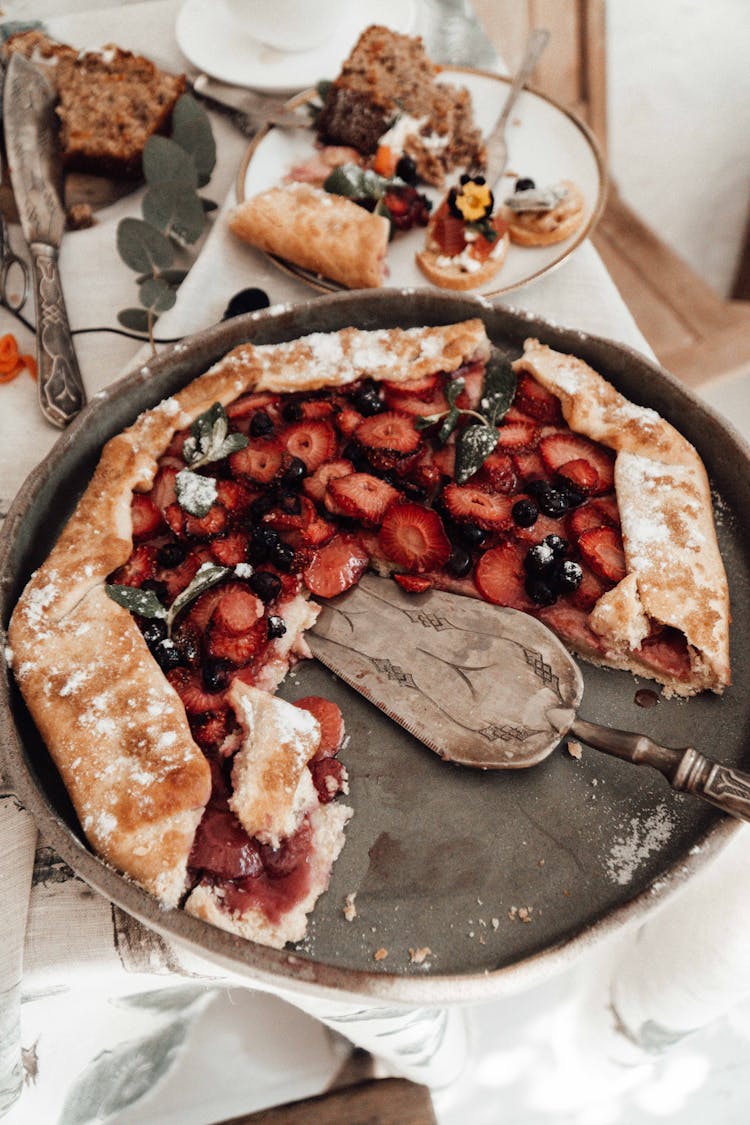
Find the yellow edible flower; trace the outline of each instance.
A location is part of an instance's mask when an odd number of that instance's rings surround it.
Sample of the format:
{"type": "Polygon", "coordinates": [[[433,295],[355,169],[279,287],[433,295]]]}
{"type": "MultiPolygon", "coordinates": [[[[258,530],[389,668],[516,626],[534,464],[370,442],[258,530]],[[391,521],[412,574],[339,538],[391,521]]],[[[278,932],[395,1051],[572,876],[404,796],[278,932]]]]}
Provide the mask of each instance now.
{"type": "Polygon", "coordinates": [[[478,183],[472,179],[462,184],[455,197],[455,205],[465,222],[474,222],[482,219],[491,213],[494,202],[492,192],[486,183],[478,183]]]}

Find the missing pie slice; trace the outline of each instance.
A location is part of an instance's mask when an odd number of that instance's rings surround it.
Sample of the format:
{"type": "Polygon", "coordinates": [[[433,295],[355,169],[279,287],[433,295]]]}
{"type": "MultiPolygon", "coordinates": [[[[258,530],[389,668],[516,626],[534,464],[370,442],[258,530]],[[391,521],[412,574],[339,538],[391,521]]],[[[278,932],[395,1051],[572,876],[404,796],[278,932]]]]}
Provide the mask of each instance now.
{"type": "Polygon", "coordinates": [[[99,855],[162,899],[252,940],[275,946],[300,939],[341,847],[350,810],[338,797],[347,791],[346,769],[336,756],[343,740],[343,717],[332,702],[315,698],[288,704],[272,695],[292,663],[308,654],[303,635],[319,611],[309,596],[335,597],[373,567],[416,594],[434,586],[539,615],[575,651],[595,662],[648,675],[677,696],[721,690],[729,683],[727,583],[717,544],[706,472],[694,448],[654,411],[631,404],[585,363],[530,340],[513,368],[493,350],[479,319],[436,328],[367,331],[349,328],[274,345],[243,345],[107,443],[90,484],[49,557],[27,584],[8,630],[15,676],[73,800],[85,834],[99,855]]]}

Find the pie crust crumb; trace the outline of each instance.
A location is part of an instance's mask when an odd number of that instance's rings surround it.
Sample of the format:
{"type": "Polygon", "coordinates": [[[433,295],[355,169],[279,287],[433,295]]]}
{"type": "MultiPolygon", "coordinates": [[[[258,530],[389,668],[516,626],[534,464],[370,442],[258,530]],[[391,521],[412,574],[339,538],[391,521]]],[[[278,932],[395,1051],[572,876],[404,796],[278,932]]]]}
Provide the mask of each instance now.
{"type": "Polygon", "coordinates": [[[355,904],[356,892],[353,892],[346,895],[343,911],[344,917],[348,922],[352,922],[357,916],[357,910],[355,904]]]}
{"type": "Polygon", "coordinates": [[[388,951],[385,947],[380,947],[373,955],[375,961],[381,961],[385,959],[388,955],[388,951]]]}
{"type": "Polygon", "coordinates": [[[420,964],[424,963],[427,957],[432,955],[432,950],[428,947],[422,947],[418,948],[409,948],[409,957],[412,964],[420,964]]]}
{"type": "Polygon", "coordinates": [[[582,746],[580,742],[573,740],[569,740],[567,743],[567,750],[570,756],[577,760],[581,760],[582,756],[582,746]]]}

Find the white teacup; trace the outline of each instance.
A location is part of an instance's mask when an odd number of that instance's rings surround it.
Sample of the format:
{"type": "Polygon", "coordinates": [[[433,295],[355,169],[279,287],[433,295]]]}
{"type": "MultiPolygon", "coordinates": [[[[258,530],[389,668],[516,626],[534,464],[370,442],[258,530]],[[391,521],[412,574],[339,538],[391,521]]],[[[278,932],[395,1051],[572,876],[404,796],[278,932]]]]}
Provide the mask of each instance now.
{"type": "Polygon", "coordinates": [[[310,50],[324,42],[350,21],[355,0],[222,0],[232,18],[253,38],[278,50],[294,52],[310,50]]]}

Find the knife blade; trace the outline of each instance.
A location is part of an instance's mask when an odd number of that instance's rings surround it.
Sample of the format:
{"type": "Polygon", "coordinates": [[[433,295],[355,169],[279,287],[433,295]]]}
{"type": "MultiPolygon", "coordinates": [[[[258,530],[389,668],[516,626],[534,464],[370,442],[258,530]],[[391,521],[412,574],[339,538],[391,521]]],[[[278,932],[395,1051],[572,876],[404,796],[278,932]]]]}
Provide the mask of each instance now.
{"type": "Polygon", "coordinates": [[[51,84],[36,66],[19,54],[13,54],[7,68],[3,97],[3,117],[9,170],[23,233],[31,255],[36,314],[39,406],[44,416],[55,426],[62,429],[77,415],[85,403],[86,396],[71,336],[59,272],[58,256],[65,225],[65,216],[60,187],[62,179],[58,153],[55,109],[56,93],[51,84]]]}

